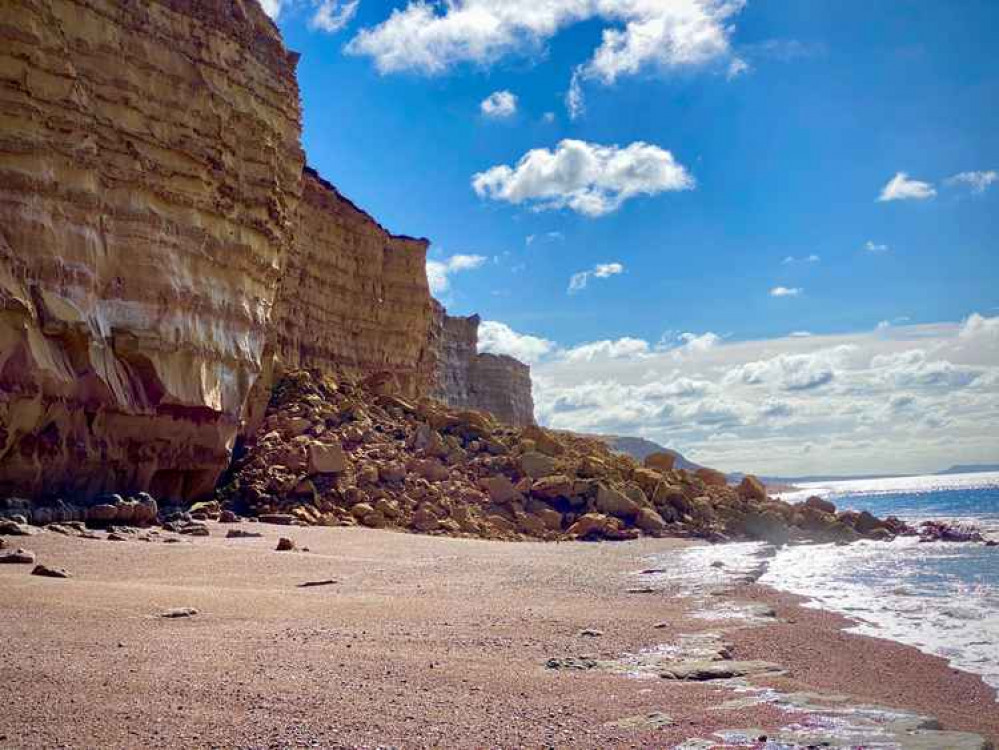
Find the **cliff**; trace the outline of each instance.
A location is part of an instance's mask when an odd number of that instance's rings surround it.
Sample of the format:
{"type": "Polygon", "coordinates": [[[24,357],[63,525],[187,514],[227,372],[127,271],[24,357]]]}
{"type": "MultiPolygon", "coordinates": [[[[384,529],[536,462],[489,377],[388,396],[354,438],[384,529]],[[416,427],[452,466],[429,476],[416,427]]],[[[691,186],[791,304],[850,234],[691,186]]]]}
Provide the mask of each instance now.
{"type": "Polygon", "coordinates": [[[431,342],[432,306],[425,270],[428,240],[392,235],[310,169],[305,170],[302,199],[299,205],[296,237],[286,271],[282,276],[275,313],[275,351],[286,367],[333,370],[354,376],[379,372],[392,373],[402,394],[413,396],[428,393],[435,379],[437,354],[431,342]]]}
{"type": "Polygon", "coordinates": [[[284,49],[276,29],[256,3],[237,0],[164,0],[136,3],[107,0],[16,0],[0,6],[0,452],[0,490],[27,495],[149,489],[163,496],[196,496],[210,491],[227,460],[247,392],[258,374],[281,264],[290,247],[301,188],[300,114],[294,55],[284,49]]]}
{"type": "Polygon", "coordinates": [[[510,362],[494,363],[475,354],[478,319],[449,319],[430,295],[425,270],[427,240],[392,235],[304,164],[295,55],[285,49],[275,26],[254,0],[16,0],[0,5],[0,376],[0,496],[92,498],[102,492],[148,492],[166,501],[207,497],[228,465],[238,434],[252,435],[264,414],[280,372],[303,367],[353,378],[376,375],[406,398],[441,393],[454,403],[490,408],[507,421],[531,420],[529,378],[510,362]],[[520,392],[504,400],[504,383],[516,384],[520,392]]]}
{"type": "Polygon", "coordinates": [[[438,371],[435,396],[449,406],[476,409],[490,412],[503,422],[517,426],[534,424],[534,409],[529,367],[512,357],[478,352],[478,330],[481,319],[476,315],[466,317],[450,316],[438,305],[437,310],[439,336],[437,365],[438,371]]]}

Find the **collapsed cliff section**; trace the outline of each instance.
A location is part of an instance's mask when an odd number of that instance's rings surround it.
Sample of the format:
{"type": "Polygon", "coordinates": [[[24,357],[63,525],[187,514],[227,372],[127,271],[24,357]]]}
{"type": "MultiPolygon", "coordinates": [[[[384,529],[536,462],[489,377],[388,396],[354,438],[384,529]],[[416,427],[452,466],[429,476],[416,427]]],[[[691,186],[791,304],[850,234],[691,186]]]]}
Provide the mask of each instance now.
{"type": "Polygon", "coordinates": [[[281,268],[291,246],[302,183],[303,160],[295,55],[286,51],[272,22],[252,0],[159,0],[138,3],[109,0],[13,0],[0,5],[0,399],[0,493],[90,495],[103,490],[149,490],[161,497],[190,497],[210,493],[228,458],[246,396],[258,373],[281,268]]]}
{"type": "Polygon", "coordinates": [[[435,309],[439,334],[436,387],[433,396],[451,407],[473,409],[489,412],[503,422],[517,427],[535,424],[530,367],[509,356],[478,352],[478,331],[481,321],[478,315],[465,317],[448,315],[443,307],[437,305],[435,309]]]}
{"type": "Polygon", "coordinates": [[[275,386],[265,417],[217,497],[229,510],[271,522],[337,526],[357,524],[428,533],[503,539],[629,539],[641,535],[763,539],[777,543],[795,540],[847,541],[860,538],[888,538],[908,530],[897,520],[880,521],[869,514],[837,513],[834,506],[818,499],[794,506],[769,497],[759,481],[749,477],[736,488],[727,485],[723,474],[706,468],[693,472],[674,468],[671,454],[652,454],[642,465],[628,456],[613,453],[602,440],[530,426],[521,429],[500,422],[483,412],[450,408],[433,399],[407,400],[391,393],[384,380],[372,376],[363,381],[316,372],[288,372],[275,386]]]}

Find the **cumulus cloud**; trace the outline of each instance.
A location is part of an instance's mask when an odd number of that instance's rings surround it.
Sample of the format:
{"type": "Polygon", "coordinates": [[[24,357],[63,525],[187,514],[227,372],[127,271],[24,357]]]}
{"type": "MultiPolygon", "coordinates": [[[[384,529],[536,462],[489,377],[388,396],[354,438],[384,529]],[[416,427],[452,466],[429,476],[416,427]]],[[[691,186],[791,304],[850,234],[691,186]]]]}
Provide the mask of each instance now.
{"type": "Polygon", "coordinates": [[[496,321],[482,321],[479,330],[479,341],[478,348],[480,352],[509,355],[523,362],[533,364],[556,349],[554,342],[543,338],[516,332],[506,324],[496,321]]]}
{"type": "Polygon", "coordinates": [[[517,109],[517,97],[511,92],[507,90],[503,90],[494,92],[481,102],[480,107],[481,111],[485,116],[498,119],[510,117],[516,113],[517,109]]]}
{"type": "Polygon", "coordinates": [[[346,27],[353,19],[357,12],[360,0],[319,0],[309,23],[309,27],[331,33],[335,33],[346,27]]]}
{"type": "Polygon", "coordinates": [[[617,262],[598,264],[589,270],[575,273],[571,276],[568,288],[570,294],[580,291],[586,288],[590,278],[607,278],[614,275],[618,275],[624,272],[624,266],[617,262]]]}
{"type": "Polygon", "coordinates": [[[979,194],[984,193],[987,188],[993,183],[999,180],[999,173],[993,170],[987,171],[972,171],[962,172],[944,180],[946,185],[953,187],[967,187],[974,193],[979,194]]]}
{"type": "Polygon", "coordinates": [[[579,75],[612,84],[619,76],[633,74],[649,68],[670,69],[705,65],[717,60],[731,60],[732,18],[743,8],[743,0],[507,0],[450,0],[446,4],[414,0],[401,9],[394,9],[388,19],[371,28],[364,29],[348,44],[347,53],[370,56],[382,73],[410,70],[436,75],[464,62],[486,66],[508,56],[536,53],[561,30],[581,22],[599,20],[610,24],[602,30],[601,41],[589,60],[579,66],[579,75]]]}
{"type": "Polygon", "coordinates": [[[845,355],[849,353],[849,347],[839,347],[834,349],[822,350],[808,354],[784,354],[764,360],[749,362],[731,369],[725,376],[724,381],[729,384],[760,385],[776,386],[785,391],[802,391],[809,390],[829,384],[834,380],[837,367],[845,355]]]}
{"type": "Polygon", "coordinates": [[[937,194],[931,183],[909,178],[908,174],[904,172],[898,172],[883,188],[877,200],[879,202],[884,202],[900,200],[920,200],[932,198],[937,194]]]}
{"type": "Polygon", "coordinates": [[[890,250],[889,245],[876,243],[873,241],[869,240],[864,244],[864,249],[868,252],[876,254],[884,253],[890,250]]]}
{"type": "Polygon", "coordinates": [[[507,202],[516,205],[527,204],[536,210],[554,210],[566,208],[590,217],[598,217],[615,211],[626,201],[636,196],[694,189],[695,181],[683,166],[676,161],[671,152],[651,144],[636,142],[624,147],[600,145],[578,140],[567,139],[560,142],[555,150],[533,149],[523,156],[515,166],[499,165],[473,175],[472,186],[480,197],[507,202]]]}
{"type": "Polygon", "coordinates": [[[444,260],[426,259],[426,271],[431,293],[436,295],[447,291],[450,286],[450,276],[456,273],[477,268],[483,265],[487,260],[486,256],[466,254],[457,254],[444,260]]]}
{"type": "Polygon", "coordinates": [[[563,352],[562,357],[569,362],[587,362],[598,358],[615,359],[643,357],[650,352],[650,346],[648,342],[640,339],[625,337],[615,340],[606,340],[589,343],[568,349],[563,352]]]}
{"type": "Polygon", "coordinates": [[[672,349],[672,353],[677,359],[687,355],[702,354],[716,347],[723,340],[720,336],[710,331],[703,334],[695,334],[690,332],[686,332],[679,334],[678,339],[681,343],[676,347],[672,349]]]}
{"type": "Polygon", "coordinates": [[[770,296],[775,297],[793,297],[800,296],[803,292],[803,288],[778,286],[773,288],[769,292],[770,296]]]}
{"type": "Polygon", "coordinates": [[[999,343],[999,316],[991,317],[985,317],[978,313],[973,313],[963,322],[958,336],[964,341],[972,343],[977,342],[983,344],[990,343],[994,344],[999,343]]]}

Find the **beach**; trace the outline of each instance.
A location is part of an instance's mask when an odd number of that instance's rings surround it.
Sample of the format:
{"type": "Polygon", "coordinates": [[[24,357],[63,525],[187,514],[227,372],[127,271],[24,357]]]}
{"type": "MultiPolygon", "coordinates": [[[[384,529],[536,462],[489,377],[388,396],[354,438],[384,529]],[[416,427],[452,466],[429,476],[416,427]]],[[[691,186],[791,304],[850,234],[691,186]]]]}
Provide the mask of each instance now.
{"type": "MultiPolygon", "coordinates": [[[[725,731],[749,727],[770,734],[802,718],[777,701],[745,699],[759,694],[844,696],[839,705],[872,705],[935,717],[946,732],[972,732],[994,741],[999,735],[999,711],[995,691],[976,677],[911,647],[843,632],[844,618],[799,606],[801,600],[754,583],[733,583],[704,597],[681,596],[669,586],[668,562],[693,544],[685,540],[645,538],[624,543],[515,543],[422,536],[368,529],[282,527],[259,523],[210,524],[211,536],[166,543],[171,534],[131,535],[124,542],[68,537],[47,531],[15,540],[36,553],[39,562],[68,568],[72,578],[52,579],[29,575],[29,566],[1,566],[0,679],[5,695],[0,721],[0,747],[34,748],[537,747],[673,747],[696,738],[727,748],[725,731]],[[682,638],[721,632],[731,663],[772,662],[782,670],[737,680],[681,681],[616,667],[682,638]],[[755,604],[764,615],[739,621],[704,619],[704,602],[755,604]],[[644,586],[640,572],[653,562],[660,567],[657,586],[644,586]],[[293,538],[298,551],[274,551],[281,536],[293,538]],[[224,538],[232,528],[263,534],[258,538],[224,538]],[[198,610],[190,617],[162,617],[177,607],[198,610]]],[[[917,730],[924,747],[986,747],[983,741],[917,730]]]]}

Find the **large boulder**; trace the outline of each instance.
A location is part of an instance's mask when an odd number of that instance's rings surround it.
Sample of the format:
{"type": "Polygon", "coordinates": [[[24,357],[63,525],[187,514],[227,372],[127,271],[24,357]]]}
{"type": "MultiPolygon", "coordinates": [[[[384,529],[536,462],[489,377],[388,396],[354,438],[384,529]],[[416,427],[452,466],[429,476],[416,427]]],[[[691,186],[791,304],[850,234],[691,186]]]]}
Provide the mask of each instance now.
{"type": "Polygon", "coordinates": [[[701,467],[695,472],[695,476],[699,479],[706,485],[716,487],[727,487],[727,480],[724,474],[716,470],[705,467],[701,467]]]}
{"type": "Polygon", "coordinates": [[[507,503],[519,496],[519,494],[511,480],[502,474],[482,479],[481,484],[492,502],[499,505],[507,503]]]}
{"type": "Polygon", "coordinates": [[[633,519],[638,513],[641,506],[622,492],[601,483],[598,487],[595,505],[597,510],[603,513],[626,519],[633,519]]]}
{"type": "Polygon", "coordinates": [[[635,526],[645,532],[653,534],[661,532],[665,529],[665,524],[659,513],[652,509],[646,507],[640,509],[635,519],[635,526]]]}
{"type": "Polygon", "coordinates": [[[824,512],[824,513],[835,514],[837,509],[834,503],[817,496],[812,496],[805,500],[803,505],[808,508],[824,512]]]}
{"type": "Polygon", "coordinates": [[[597,513],[589,513],[578,518],[567,530],[567,535],[581,538],[595,536],[605,536],[612,535],[619,531],[621,527],[619,520],[597,513]]]}
{"type": "Polygon", "coordinates": [[[308,449],[308,474],[339,474],[345,472],[347,468],[347,459],[342,447],[339,443],[310,442],[308,449]]]}
{"type": "Polygon", "coordinates": [[[752,475],[746,475],[738,486],[738,494],[745,499],[758,502],[764,502],[768,498],[765,485],[756,477],[752,475]]]}
{"type": "Polygon", "coordinates": [[[554,459],[540,452],[529,452],[523,454],[520,458],[520,467],[522,472],[533,479],[537,479],[554,474],[557,469],[554,459]]]}
{"type": "Polygon", "coordinates": [[[654,452],[646,456],[643,462],[644,467],[663,473],[670,471],[674,468],[676,458],[673,454],[666,452],[654,452]]]}

